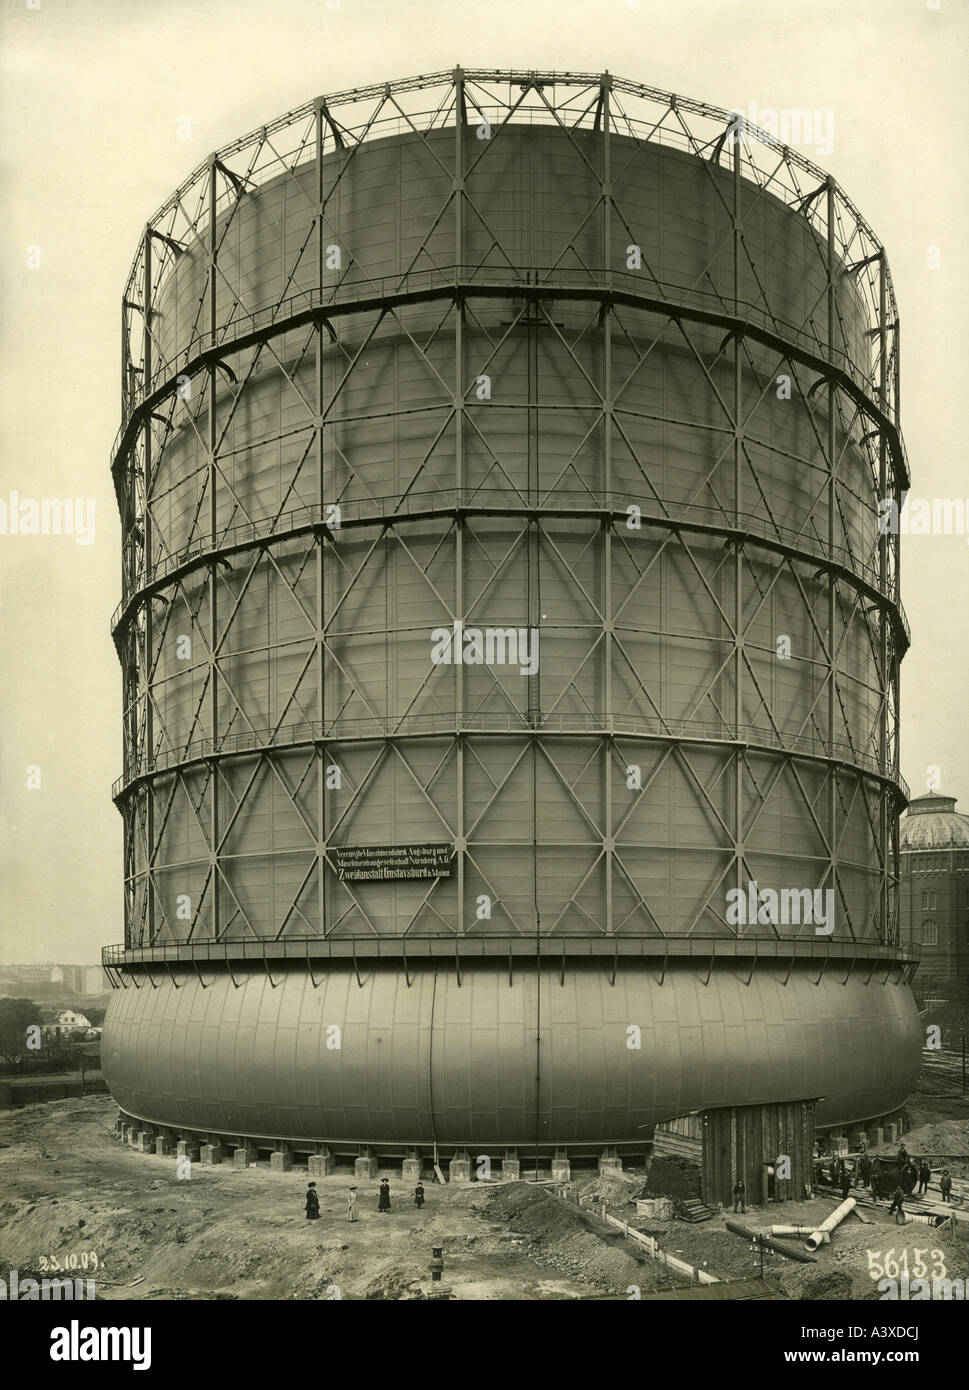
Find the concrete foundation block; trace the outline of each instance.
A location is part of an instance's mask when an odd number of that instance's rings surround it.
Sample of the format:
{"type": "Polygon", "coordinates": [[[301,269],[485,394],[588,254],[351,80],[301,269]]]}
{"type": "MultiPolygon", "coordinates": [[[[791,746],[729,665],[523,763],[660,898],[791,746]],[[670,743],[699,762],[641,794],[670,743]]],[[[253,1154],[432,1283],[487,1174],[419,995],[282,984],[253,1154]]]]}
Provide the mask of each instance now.
{"type": "Polygon", "coordinates": [[[554,1180],[564,1182],[571,1182],[571,1172],[569,1159],[563,1158],[553,1158],[551,1166],[551,1175],[554,1180]]]}
{"type": "Polygon", "coordinates": [[[194,1162],[198,1162],[200,1158],[200,1148],[197,1142],[189,1140],[178,1140],[176,1144],[176,1156],[179,1158],[187,1158],[194,1162]]]}
{"type": "Polygon", "coordinates": [[[292,1155],[287,1151],[281,1151],[277,1150],[270,1154],[270,1170],[276,1172],[289,1172],[292,1168],[292,1155]]]}
{"type": "Polygon", "coordinates": [[[364,1180],[377,1178],[377,1162],[375,1157],[367,1155],[356,1157],[354,1165],[354,1175],[357,1180],[364,1180]]]}
{"type": "Polygon", "coordinates": [[[308,1159],[308,1177],[313,1178],[324,1178],[336,1171],[336,1161],[332,1154],[328,1153],[310,1155],[308,1159]]]}
{"type": "Polygon", "coordinates": [[[155,1135],[153,1130],[149,1129],[143,1129],[138,1132],[136,1146],[139,1151],[143,1153],[155,1153],[155,1135]]]}
{"type": "Polygon", "coordinates": [[[449,1182],[453,1183],[458,1182],[471,1182],[471,1163],[469,1159],[452,1159],[449,1165],[449,1182]]]}
{"type": "Polygon", "coordinates": [[[233,1166],[242,1169],[247,1169],[255,1157],[255,1151],[251,1146],[243,1145],[235,1148],[233,1152],[233,1166]]]}
{"type": "Polygon", "coordinates": [[[140,1127],[136,1126],[132,1126],[128,1129],[127,1138],[128,1144],[133,1148],[139,1147],[139,1137],[142,1131],[140,1127]]]}
{"type": "Polygon", "coordinates": [[[502,1161],[501,1168],[501,1178],[506,1181],[520,1181],[520,1160],[516,1158],[512,1159],[507,1158],[502,1161]]]}
{"type": "Polygon", "coordinates": [[[222,1145],[217,1143],[209,1143],[201,1146],[200,1151],[200,1163],[203,1165],[214,1165],[223,1163],[225,1151],[222,1145]]]}
{"type": "Polygon", "coordinates": [[[157,1135],[155,1139],[155,1155],[164,1157],[171,1156],[175,1153],[175,1147],[174,1143],[170,1137],[165,1135],[157,1135]]]}
{"type": "Polygon", "coordinates": [[[601,1176],[622,1174],[622,1161],[620,1157],[613,1155],[603,1155],[599,1158],[598,1165],[598,1170],[601,1176]]]}
{"type": "Polygon", "coordinates": [[[416,1183],[422,1179],[422,1164],[420,1159],[414,1158],[407,1158],[402,1161],[402,1182],[407,1183],[412,1182],[416,1183]]]}

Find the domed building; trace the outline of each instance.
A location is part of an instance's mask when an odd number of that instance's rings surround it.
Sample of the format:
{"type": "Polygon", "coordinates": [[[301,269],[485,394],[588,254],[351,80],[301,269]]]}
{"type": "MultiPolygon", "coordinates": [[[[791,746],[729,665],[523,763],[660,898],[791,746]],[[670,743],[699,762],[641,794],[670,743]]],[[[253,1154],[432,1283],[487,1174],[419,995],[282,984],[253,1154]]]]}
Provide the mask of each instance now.
{"type": "Polygon", "coordinates": [[[935,994],[947,997],[969,997],[969,816],[956,811],[956,798],[929,793],[914,799],[900,822],[901,921],[901,943],[922,961],[913,985],[919,995],[935,994]]]}

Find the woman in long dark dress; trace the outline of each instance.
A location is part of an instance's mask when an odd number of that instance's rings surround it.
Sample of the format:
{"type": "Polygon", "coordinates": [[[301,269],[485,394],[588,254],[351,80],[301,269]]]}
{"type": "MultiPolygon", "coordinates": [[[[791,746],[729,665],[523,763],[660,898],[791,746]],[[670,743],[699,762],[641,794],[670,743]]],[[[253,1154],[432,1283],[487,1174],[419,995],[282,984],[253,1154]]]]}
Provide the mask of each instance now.
{"type": "Polygon", "coordinates": [[[306,1197],[306,1219],[313,1220],[320,1218],[320,1209],[318,1196],[315,1183],[311,1182],[307,1188],[306,1197]]]}
{"type": "Polygon", "coordinates": [[[415,1204],[419,1210],[423,1208],[425,1197],[424,1187],[422,1183],[418,1181],[414,1194],[414,1200],[415,1204]]]}
{"type": "Polygon", "coordinates": [[[378,1205],[378,1211],[383,1212],[391,1210],[389,1183],[389,1179],[382,1179],[380,1185],[378,1205]]]}

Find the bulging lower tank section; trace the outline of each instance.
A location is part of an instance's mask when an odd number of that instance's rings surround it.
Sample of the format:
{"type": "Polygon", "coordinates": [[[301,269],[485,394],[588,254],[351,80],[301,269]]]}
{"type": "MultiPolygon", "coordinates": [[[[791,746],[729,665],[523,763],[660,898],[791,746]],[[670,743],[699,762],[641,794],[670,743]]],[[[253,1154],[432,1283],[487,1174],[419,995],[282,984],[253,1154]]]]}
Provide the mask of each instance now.
{"type": "Polygon", "coordinates": [[[917,1070],[921,1036],[897,932],[898,663],[909,641],[898,593],[897,537],[880,531],[878,502],[908,485],[898,423],[897,320],[884,252],[833,180],[765,138],[730,139],[731,115],[610,77],[456,72],[317,100],[210,158],[150,222],[125,294],[123,412],[114,470],[124,529],[124,591],[114,630],[124,676],[125,945],[105,953],[118,984],[103,1031],[104,1072],[121,1107],[145,1120],[203,1131],[355,1143],[628,1144],[653,1122],[704,1107],[815,1098],[822,1125],[886,1114],[905,1100],[917,1070]],[[759,890],[788,895],[785,908],[760,907],[759,890]]]}
{"type": "Polygon", "coordinates": [[[232,979],[225,971],[204,970],[205,988],[184,968],[154,988],[121,991],[113,998],[102,1051],[113,1094],[126,1114],[200,1132],[381,1145],[597,1146],[643,1141],[645,1126],[699,1109],[823,1095],[816,1122],[831,1126],[890,1112],[899,1105],[899,1061],[911,1052],[913,1023],[908,987],[890,983],[873,991],[861,976],[844,984],[832,973],[816,983],[817,970],[758,971],[748,985],[740,971],[717,970],[705,985],[702,972],[682,963],[670,969],[661,987],[651,966],[635,961],[611,982],[611,970],[573,963],[568,969],[517,970],[511,983],[501,967],[469,965],[458,988],[454,970],[412,969],[409,980],[393,962],[370,967],[361,986],[352,969],[333,972],[315,986],[306,971],[282,970],[271,987],[263,971],[232,979]]]}

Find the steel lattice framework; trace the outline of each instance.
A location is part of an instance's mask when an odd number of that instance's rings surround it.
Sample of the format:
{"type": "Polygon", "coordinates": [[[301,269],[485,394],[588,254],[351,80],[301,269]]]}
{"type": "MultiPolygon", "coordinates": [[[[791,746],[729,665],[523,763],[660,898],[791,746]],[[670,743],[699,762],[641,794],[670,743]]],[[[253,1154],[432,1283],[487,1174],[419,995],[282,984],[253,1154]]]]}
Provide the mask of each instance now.
{"type": "MultiPolygon", "coordinates": [[[[465,883],[474,865],[474,831],[522,759],[535,755],[598,849],[583,877],[606,870],[603,911],[591,918],[576,882],[541,931],[714,936],[728,934],[717,896],[754,876],[744,850],[779,778],[796,789],[819,838],[852,940],[897,941],[898,662],[909,640],[899,601],[898,537],[870,528],[864,550],[848,509],[899,496],[909,479],[898,423],[898,320],[886,256],[870,228],[829,175],[728,112],[606,75],[455,71],[338,94],[306,104],[209,157],[148,222],[123,302],[123,419],[112,466],[124,527],[124,594],[113,624],[126,688],[124,774],[114,790],[126,826],[128,948],[202,939],[218,942],[382,931],[348,884],[337,902],[324,891],[331,850],[382,766],[393,762],[456,845],[458,911],[437,911],[435,883],[398,934],[466,934],[465,883]],[[583,521],[601,538],[602,587],[583,596],[590,637],[576,654],[577,671],[602,647],[598,701],[573,697],[575,670],[513,710],[484,698],[435,713],[375,706],[340,656],[340,606],[387,539],[432,589],[442,537],[453,532],[454,587],[441,606],[450,621],[472,618],[505,568],[538,550],[568,570],[578,558],[554,533],[560,519],[583,521]],[[589,486],[572,452],[553,481],[509,478],[474,406],[474,384],[521,327],[545,331],[588,383],[587,337],[596,332],[598,369],[585,429],[603,451],[602,486],[589,486]],[[619,841],[629,807],[592,806],[575,789],[592,763],[608,790],[614,769],[642,762],[647,786],[669,762],[700,797],[721,836],[722,870],[687,926],[670,933],[625,864],[619,841]],[[589,167],[597,196],[551,266],[523,266],[502,244],[468,187],[477,164],[500,156],[506,133],[522,123],[555,128],[589,167]],[[337,443],[340,426],[363,413],[347,400],[355,369],[377,333],[392,329],[439,388],[433,441],[453,440],[453,474],[447,487],[428,450],[393,496],[372,496],[337,443]],[[450,187],[400,274],[372,278],[358,258],[336,276],[326,266],[327,245],[340,243],[336,196],[368,143],[405,134],[417,137],[450,187]],[[624,648],[613,570],[625,565],[623,607],[670,545],[680,550],[723,621],[722,657],[683,717],[670,717],[624,648]],[[690,284],[665,283],[650,269],[616,269],[609,248],[638,238],[616,190],[632,150],[659,143],[689,152],[705,170],[727,227],[704,274],[690,284]],[[719,450],[705,483],[732,462],[733,496],[713,497],[703,483],[675,502],[657,492],[624,413],[625,387],[671,331],[692,357],[719,408],[719,450]],[[256,726],[227,669],[233,621],[259,568],[269,564],[305,619],[291,678],[272,722],[256,726]],[[267,777],[290,806],[307,848],[295,893],[272,921],[251,919],[226,870],[232,834],[252,788],[267,777]],[[799,728],[778,719],[744,643],[782,574],[802,595],[822,671],[799,728]],[[744,227],[758,207],[741,186],[782,202],[812,226],[824,291],[800,323],[780,319],[748,252],[744,227]],[[783,525],[761,484],[751,421],[781,372],[811,427],[820,483],[798,526],[783,525]],[[304,233],[289,253],[272,303],[252,302],[227,246],[238,212],[265,186],[288,175],[308,202],[304,233]],[[259,448],[295,438],[300,452],[268,515],[254,516],[236,487],[232,424],[257,373],[276,372],[292,407],[259,448]],[[173,921],[170,896],[155,885],[158,850],[174,803],[190,804],[204,849],[184,870],[195,886],[190,930],[173,921]],[[205,657],[192,717],[174,729],[153,684],[176,611],[205,657]],[[157,462],[186,423],[206,464],[191,520],[174,547],[157,462]],[[881,885],[860,916],[841,878],[856,864],[841,839],[862,807],[881,885]],[[839,653],[861,631],[870,648],[881,696],[860,727],[839,653]],[[638,461],[650,549],[630,545],[627,492],[612,485],[612,458],[621,450],[638,461]],[[165,288],[189,250],[203,262],[191,318],[166,334],[165,288]],[[367,750],[367,763],[338,814],[327,816],[324,772],[352,742],[367,750]],[[487,581],[464,593],[464,551],[488,548],[487,581]],[[472,823],[463,789],[473,763],[491,790],[472,823]],[[500,776],[484,765],[487,739],[518,740],[500,776]],[[846,321],[840,283],[849,275],[864,313],[860,331],[846,321]],[[452,815],[444,815],[434,792],[444,775],[458,781],[452,815]],[[512,306],[501,330],[483,324],[482,308],[494,299],[512,306]],[[469,264],[467,227],[489,232],[488,254],[469,264]],[[470,479],[464,461],[471,439],[493,462],[470,479]],[[436,327],[417,333],[407,315],[417,305],[436,314],[436,327]],[[464,341],[472,324],[489,349],[471,365],[464,341]],[[367,542],[359,564],[342,547],[356,527],[367,542]],[[434,545],[408,544],[419,522],[436,528],[434,545]],[[341,576],[336,601],[324,612],[327,570],[341,576]],[[695,762],[712,745],[725,753],[712,773],[695,762]],[[453,239],[453,264],[440,264],[443,223],[453,239]],[[599,265],[586,264],[590,228],[602,250],[599,265]],[[327,702],[329,672],[340,673],[341,700],[327,702]],[[413,751],[422,740],[435,752],[415,765],[413,751]],[[302,698],[308,672],[314,676],[311,708],[302,698]],[[300,795],[312,772],[316,805],[300,795]],[[560,756],[580,740],[580,764],[560,756]],[[450,161],[436,133],[451,129],[450,161]],[[565,304],[573,312],[565,329],[554,318],[565,304]],[[613,366],[618,342],[626,349],[622,373],[613,366]],[[342,511],[339,530],[327,524],[334,503],[342,511]],[[489,526],[504,518],[500,550],[489,526]],[[436,345],[450,342],[451,372],[436,345]]],[[[476,865],[474,877],[501,902],[506,895],[476,865]]],[[[507,935],[535,932],[508,909],[507,935]]],[[[536,429],[534,407],[521,402],[522,432],[536,429]]]]}

